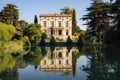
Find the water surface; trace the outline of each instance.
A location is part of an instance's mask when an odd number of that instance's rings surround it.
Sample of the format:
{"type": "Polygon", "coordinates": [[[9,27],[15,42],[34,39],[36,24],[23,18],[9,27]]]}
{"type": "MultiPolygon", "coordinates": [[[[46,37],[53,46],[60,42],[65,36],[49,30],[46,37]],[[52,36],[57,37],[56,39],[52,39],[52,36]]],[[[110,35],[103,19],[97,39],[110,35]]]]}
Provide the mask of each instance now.
{"type": "Polygon", "coordinates": [[[0,51],[0,80],[119,80],[120,78],[120,50],[116,48],[111,48],[93,47],[88,46],[84,47],[57,47],[51,46],[53,47],[48,47],[42,46],[44,47],[33,47],[29,49],[25,49],[24,51],[12,52],[0,51]]]}

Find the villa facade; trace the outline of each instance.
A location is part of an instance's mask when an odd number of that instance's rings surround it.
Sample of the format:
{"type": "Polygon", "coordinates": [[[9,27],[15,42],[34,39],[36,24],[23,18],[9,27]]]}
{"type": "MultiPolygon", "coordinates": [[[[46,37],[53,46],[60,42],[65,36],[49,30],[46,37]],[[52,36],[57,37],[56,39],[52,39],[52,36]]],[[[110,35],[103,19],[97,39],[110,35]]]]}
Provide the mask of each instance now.
{"type": "Polygon", "coordinates": [[[68,37],[69,35],[71,38],[72,34],[72,16],[68,14],[41,14],[40,17],[40,21],[42,28],[41,29],[46,33],[48,37],[54,36],[54,38],[66,40],[68,37]]]}

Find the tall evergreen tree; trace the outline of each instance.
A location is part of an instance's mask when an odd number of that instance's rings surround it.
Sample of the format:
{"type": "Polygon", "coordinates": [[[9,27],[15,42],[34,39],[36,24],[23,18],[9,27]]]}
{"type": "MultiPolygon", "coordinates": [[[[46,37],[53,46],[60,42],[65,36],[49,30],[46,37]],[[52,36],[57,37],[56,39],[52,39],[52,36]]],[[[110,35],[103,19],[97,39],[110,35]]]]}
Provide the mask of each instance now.
{"type": "Polygon", "coordinates": [[[101,35],[103,35],[103,34],[106,30],[109,25],[109,19],[108,12],[109,14],[110,5],[107,3],[103,2],[100,0],[92,0],[93,3],[92,4],[88,9],[87,7],[88,14],[83,16],[83,18],[82,19],[87,21],[86,25],[89,25],[87,26],[90,31],[95,35],[93,36],[97,36],[98,37],[98,41],[101,42],[101,35]]]}
{"type": "Polygon", "coordinates": [[[112,5],[110,13],[112,14],[113,20],[114,25],[116,29],[120,29],[120,0],[116,0],[112,5]]]}
{"type": "Polygon", "coordinates": [[[111,8],[110,13],[112,17],[112,26],[110,30],[107,35],[109,34],[108,38],[107,36],[107,40],[110,40],[108,41],[110,42],[107,41],[107,43],[120,44],[120,0],[116,0],[112,5],[111,8]],[[112,39],[112,40],[111,41],[111,39],[112,39]]]}
{"type": "Polygon", "coordinates": [[[77,30],[77,26],[76,17],[76,13],[75,9],[73,9],[72,20],[72,34],[74,35],[77,30]]]}
{"type": "Polygon", "coordinates": [[[71,14],[72,16],[72,35],[75,35],[75,33],[79,33],[81,31],[79,26],[77,26],[76,17],[76,13],[75,9],[72,9],[68,7],[63,7],[65,8],[61,9],[61,14],[71,14]]]}
{"type": "Polygon", "coordinates": [[[4,23],[9,24],[16,25],[17,22],[19,17],[19,13],[16,5],[12,4],[8,4],[4,7],[3,8],[3,9],[0,13],[0,21],[4,23]]]}
{"type": "Polygon", "coordinates": [[[36,16],[35,14],[34,19],[34,23],[37,24],[38,24],[37,14],[36,16]]]}

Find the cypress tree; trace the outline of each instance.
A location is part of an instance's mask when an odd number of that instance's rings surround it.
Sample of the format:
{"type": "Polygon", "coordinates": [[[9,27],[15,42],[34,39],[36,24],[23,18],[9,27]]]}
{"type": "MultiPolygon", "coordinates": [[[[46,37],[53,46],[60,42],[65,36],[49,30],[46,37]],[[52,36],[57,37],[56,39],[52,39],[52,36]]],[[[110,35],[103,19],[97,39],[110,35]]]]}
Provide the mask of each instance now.
{"type": "Polygon", "coordinates": [[[76,34],[74,33],[79,33],[81,31],[79,27],[78,25],[77,27],[76,17],[76,13],[75,9],[72,9],[68,7],[63,7],[65,8],[61,9],[61,14],[68,14],[72,15],[72,35],[76,34]]]}
{"type": "Polygon", "coordinates": [[[37,24],[38,24],[37,14],[36,16],[35,14],[34,19],[34,23],[37,24]]]}
{"type": "Polygon", "coordinates": [[[76,31],[77,27],[76,17],[76,13],[75,9],[73,9],[72,20],[72,35],[74,35],[76,31]]]}

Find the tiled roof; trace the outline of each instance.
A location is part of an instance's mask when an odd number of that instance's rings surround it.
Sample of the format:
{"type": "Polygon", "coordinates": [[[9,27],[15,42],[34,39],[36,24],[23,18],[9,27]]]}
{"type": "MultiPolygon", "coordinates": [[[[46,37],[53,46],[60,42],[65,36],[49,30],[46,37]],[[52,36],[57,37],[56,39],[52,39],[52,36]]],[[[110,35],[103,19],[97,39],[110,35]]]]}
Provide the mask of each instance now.
{"type": "Polygon", "coordinates": [[[69,14],[41,14],[40,17],[71,17],[71,15],[69,14]]]}

